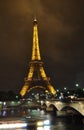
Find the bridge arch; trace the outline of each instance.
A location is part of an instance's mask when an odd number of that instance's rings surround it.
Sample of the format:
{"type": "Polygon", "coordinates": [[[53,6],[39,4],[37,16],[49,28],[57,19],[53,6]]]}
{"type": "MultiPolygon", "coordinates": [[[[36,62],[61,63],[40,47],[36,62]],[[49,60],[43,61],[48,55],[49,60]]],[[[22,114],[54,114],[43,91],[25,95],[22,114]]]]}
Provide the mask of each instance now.
{"type": "Polygon", "coordinates": [[[45,110],[47,107],[48,106],[44,103],[43,102],[42,106],[45,110]]]}
{"type": "Polygon", "coordinates": [[[44,91],[45,93],[46,89],[46,88],[42,86],[32,86],[32,87],[28,89],[27,93],[28,93],[35,89],[40,89],[44,91]]]}
{"type": "Polygon", "coordinates": [[[68,113],[66,114],[70,114],[77,115],[75,114],[79,115],[82,115],[76,107],[70,106],[65,106],[60,110],[62,111],[66,111],[68,113]]]}
{"type": "Polygon", "coordinates": [[[58,111],[55,105],[54,104],[50,104],[48,107],[53,109],[54,112],[58,111]]]}

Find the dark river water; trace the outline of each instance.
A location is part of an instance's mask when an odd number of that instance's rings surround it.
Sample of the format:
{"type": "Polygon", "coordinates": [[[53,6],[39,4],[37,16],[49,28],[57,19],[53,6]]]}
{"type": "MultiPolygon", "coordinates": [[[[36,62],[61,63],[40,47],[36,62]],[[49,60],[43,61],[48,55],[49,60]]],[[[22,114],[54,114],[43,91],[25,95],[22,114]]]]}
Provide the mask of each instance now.
{"type": "Polygon", "coordinates": [[[82,119],[79,117],[67,117],[69,116],[65,117],[58,117],[53,113],[54,114],[50,113],[45,113],[44,111],[36,110],[31,110],[26,113],[25,112],[21,113],[21,116],[16,116],[20,114],[18,114],[12,111],[12,115],[10,116],[6,116],[6,114],[8,113],[4,112],[0,114],[6,113],[2,116],[4,117],[1,116],[0,121],[0,130],[84,130],[84,124],[82,124],[80,120],[82,119]],[[19,128],[18,126],[19,124],[19,128]]]}

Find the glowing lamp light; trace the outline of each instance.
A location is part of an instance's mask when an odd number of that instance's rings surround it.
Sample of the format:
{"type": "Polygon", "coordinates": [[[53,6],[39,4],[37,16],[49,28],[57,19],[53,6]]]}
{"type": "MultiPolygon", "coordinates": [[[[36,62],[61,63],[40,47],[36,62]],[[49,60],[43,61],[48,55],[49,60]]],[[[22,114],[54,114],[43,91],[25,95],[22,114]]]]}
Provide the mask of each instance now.
{"type": "Polygon", "coordinates": [[[43,121],[39,121],[38,123],[37,121],[37,126],[43,126],[44,125],[43,121]]]}
{"type": "Polygon", "coordinates": [[[77,87],[80,85],[77,83],[76,86],[77,87]]]}
{"type": "Polygon", "coordinates": [[[58,88],[57,91],[58,92],[59,92],[58,88]]]}
{"type": "Polygon", "coordinates": [[[44,120],[44,125],[49,125],[50,123],[50,121],[48,120],[44,120]]]}
{"type": "Polygon", "coordinates": [[[64,91],[65,90],[68,88],[64,87],[64,91]]]}

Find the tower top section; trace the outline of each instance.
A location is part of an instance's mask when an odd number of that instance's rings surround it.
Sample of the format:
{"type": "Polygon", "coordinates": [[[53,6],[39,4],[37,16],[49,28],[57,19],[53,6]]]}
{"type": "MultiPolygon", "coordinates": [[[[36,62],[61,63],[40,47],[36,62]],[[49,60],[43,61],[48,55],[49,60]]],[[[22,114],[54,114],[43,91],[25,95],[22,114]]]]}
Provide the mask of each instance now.
{"type": "Polygon", "coordinates": [[[33,41],[32,54],[32,60],[41,60],[40,52],[39,45],[38,33],[37,20],[38,19],[34,18],[33,25],[33,41]]]}

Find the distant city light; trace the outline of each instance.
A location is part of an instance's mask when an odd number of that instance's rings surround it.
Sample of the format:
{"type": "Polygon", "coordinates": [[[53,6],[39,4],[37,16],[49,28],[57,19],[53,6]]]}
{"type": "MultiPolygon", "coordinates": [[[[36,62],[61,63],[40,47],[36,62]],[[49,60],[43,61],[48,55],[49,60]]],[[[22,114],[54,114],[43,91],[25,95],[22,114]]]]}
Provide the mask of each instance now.
{"type": "Polygon", "coordinates": [[[68,88],[64,87],[64,91],[65,90],[68,88]]]}
{"type": "Polygon", "coordinates": [[[4,103],[0,101],[0,104],[4,103]]]}
{"type": "Polygon", "coordinates": [[[70,94],[69,90],[67,93],[70,94]]]}
{"type": "Polygon", "coordinates": [[[78,87],[79,85],[77,82],[75,86],[78,87]]]}
{"type": "Polygon", "coordinates": [[[6,102],[3,102],[3,105],[6,105],[6,102]]]}
{"type": "Polygon", "coordinates": [[[18,95],[16,95],[16,99],[18,99],[18,95]]]}
{"type": "Polygon", "coordinates": [[[58,88],[57,91],[58,92],[59,92],[58,88]]]}

